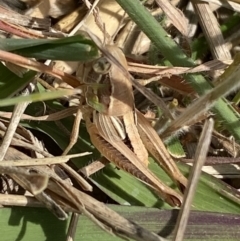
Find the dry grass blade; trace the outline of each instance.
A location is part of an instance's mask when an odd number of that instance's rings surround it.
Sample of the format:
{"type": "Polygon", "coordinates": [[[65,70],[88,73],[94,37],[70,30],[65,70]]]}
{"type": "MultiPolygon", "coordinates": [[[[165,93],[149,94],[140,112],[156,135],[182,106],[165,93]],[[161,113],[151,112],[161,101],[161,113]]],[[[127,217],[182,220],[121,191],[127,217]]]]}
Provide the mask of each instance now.
{"type": "MultiPolygon", "coordinates": [[[[68,107],[68,108],[61,111],[60,111],[50,114],[42,116],[36,116],[38,117],[28,115],[26,114],[22,114],[20,117],[21,120],[25,120],[42,121],[56,121],[65,118],[74,114],[79,108],[80,107],[73,106],[72,107],[68,107]]],[[[12,116],[12,112],[6,112],[0,111],[0,115],[2,118],[6,118],[10,119],[12,116]]]]}
{"type": "Polygon", "coordinates": [[[35,39],[52,38],[56,38],[63,37],[63,35],[58,33],[55,33],[44,31],[31,30],[31,29],[21,26],[9,23],[5,21],[1,20],[0,21],[0,29],[6,32],[8,32],[22,38],[30,39],[35,39]]]}
{"type": "MultiPolygon", "coordinates": [[[[231,59],[231,54],[226,45],[220,28],[217,20],[215,16],[208,3],[193,3],[195,10],[195,11],[199,18],[202,29],[209,44],[209,46],[211,50],[212,56],[217,59],[227,59],[225,60],[231,59]]],[[[215,73],[217,77],[220,73],[219,72],[215,72],[215,73]]]]}
{"type": "Polygon", "coordinates": [[[74,158],[78,157],[93,154],[89,152],[84,152],[86,153],[68,155],[64,156],[54,157],[33,159],[19,160],[16,161],[14,160],[1,161],[0,163],[0,167],[8,166],[7,167],[13,166],[17,167],[18,166],[31,166],[37,165],[35,166],[44,165],[50,165],[63,163],[67,162],[70,158],[74,158]]]}
{"type": "Polygon", "coordinates": [[[0,147],[0,161],[2,161],[9,147],[18,125],[22,114],[29,103],[27,102],[19,104],[14,108],[13,114],[10,120],[9,126],[8,126],[7,130],[4,135],[3,140],[0,147]]]}
{"type": "MultiPolygon", "coordinates": [[[[233,158],[231,157],[207,157],[205,163],[205,165],[212,165],[212,166],[216,165],[220,164],[218,165],[227,164],[236,164],[240,163],[240,157],[233,158]]],[[[192,159],[181,159],[182,162],[191,164],[192,163],[195,161],[192,159]]]]}
{"type": "MultiPolygon", "coordinates": [[[[47,187],[50,176],[48,173],[42,171],[42,166],[37,167],[32,165],[25,167],[4,166],[0,166],[4,173],[6,173],[18,184],[26,190],[31,193],[51,211],[55,214],[58,218],[63,220],[67,218],[67,215],[57,203],[46,194],[45,190],[47,187]]],[[[11,147],[9,147],[8,151],[5,157],[6,160],[10,155],[14,159],[31,159],[30,157],[11,147]]],[[[51,175],[54,175],[54,172],[48,166],[43,167],[50,170],[51,175]]]]}
{"type": "Polygon", "coordinates": [[[67,235],[66,241],[74,241],[74,239],[75,235],[78,222],[79,218],[79,214],[75,213],[73,213],[71,217],[71,218],[68,230],[67,235]]]}
{"type": "Polygon", "coordinates": [[[196,73],[208,71],[219,70],[223,69],[227,67],[232,63],[232,60],[220,59],[216,59],[204,63],[195,67],[191,68],[187,67],[177,67],[159,66],[155,66],[136,63],[128,62],[128,69],[130,72],[147,74],[152,75],[157,75],[155,76],[161,75],[158,77],[162,78],[164,76],[168,77],[170,75],[178,75],[190,73],[196,73]]]}
{"type": "Polygon", "coordinates": [[[172,4],[170,1],[156,0],[154,1],[161,7],[163,11],[171,21],[174,26],[181,32],[183,36],[187,36],[187,29],[188,31],[187,21],[185,17],[181,11],[174,6],[172,4]]]}
{"type": "Polygon", "coordinates": [[[63,18],[54,25],[54,29],[58,30],[62,32],[67,33],[74,28],[73,32],[68,35],[68,36],[72,36],[74,33],[76,29],[76,31],[78,30],[78,26],[76,26],[83,18],[85,16],[87,8],[84,4],[76,9],[71,13],[63,18]]]}
{"type": "Polygon", "coordinates": [[[0,19],[11,23],[28,27],[35,28],[48,30],[50,26],[50,20],[46,18],[46,19],[37,18],[31,17],[24,15],[18,13],[4,8],[0,6],[0,11],[1,15],[0,19]]]}
{"type": "Polygon", "coordinates": [[[31,173],[26,169],[18,167],[0,166],[0,173],[3,173],[13,177],[14,180],[17,175],[18,177],[18,178],[22,180],[31,192],[35,195],[39,194],[40,193],[47,187],[48,181],[48,177],[45,175],[41,174],[31,173]]]}
{"type": "Polygon", "coordinates": [[[209,164],[205,166],[204,166],[202,170],[207,173],[215,177],[216,178],[223,179],[227,178],[232,179],[238,179],[240,176],[239,170],[239,160],[235,160],[238,161],[238,163],[236,164],[218,164],[220,165],[215,164],[213,165],[209,164]]]}
{"type": "Polygon", "coordinates": [[[81,173],[83,173],[86,177],[90,177],[93,174],[104,168],[106,164],[110,163],[109,162],[105,157],[101,157],[99,160],[95,161],[88,165],[83,167],[83,168],[80,169],[81,173]]]}
{"type": "Polygon", "coordinates": [[[192,202],[200,176],[202,167],[204,164],[208,150],[211,139],[212,132],[214,124],[214,120],[210,118],[210,119],[206,121],[202,131],[202,133],[200,137],[198,147],[196,151],[194,165],[191,171],[187,188],[184,197],[183,205],[180,211],[177,222],[176,228],[176,232],[174,237],[174,241],[182,241],[187,224],[192,202]]]}
{"type": "Polygon", "coordinates": [[[226,8],[228,8],[237,12],[240,12],[240,6],[239,1],[235,0],[237,1],[233,1],[229,0],[227,1],[217,0],[201,0],[201,2],[213,3],[214,4],[225,7],[226,8]]]}
{"type": "MultiPolygon", "coordinates": [[[[52,158],[53,156],[47,152],[41,149],[37,146],[33,144],[26,141],[21,140],[21,136],[16,133],[10,144],[16,146],[33,151],[45,157],[52,158]],[[16,139],[15,137],[16,135],[17,137],[16,139]]],[[[73,169],[70,167],[65,163],[59,163],[60,166],[77,181],[78,184],[86,191],[92,191],[92,186],[82,177],[73,169]]],[[[6,160],[15,160],[17,157],[17,160],[26,160],[30,159],[30,157],[11,147],[9,147],[8,151],[5,157],[6,160]]],[[[30,163],[31,160],[27,161],[30,163]]],[[[1,130],[0,133],[1,135],[1,130]]]]}
{"type": "Polygon", "coordinates": [[[76,77],[73,77],[73,76],[63,72],[63,71],[56,69],[57,68],[47,66],[39,62],[29,59],[26,58],[19,55],[8,52],[1,50],[0,51],[0,59],[5,61],[10,62],[19,66],[33,70],[40,72],[46,73],[51,75],[62,80],[70,85],[74,87],[78,87],[79,86],[79,82],[76,77]]]}
{"type": "Polygon", "coordinates": [[[37,198],[26,196],[20,195],[16,195],[10,194],[12,195],[4,194],[0,194],[0,205],[5,206],[15,206],[22,207],[20,206],[27,207],[43,207],[43,204],[36,199],[37,198]]]}
{"type": "MultiPolygon", "coordinates": [[[[7,129],[3,138],[3,140],[0,147],[0,161],[2,161],[3,160],[8,149],[12,140],[14,133],[15,133],[21,117],[24,112],[26,108],[30,102],[24,102],[19,104],[14,107],[13,113],[11,117],[9,125],[7,129]]],[[[22,95],[27,95],[29,94],[29,90],[27,88],[22,95]]]]}

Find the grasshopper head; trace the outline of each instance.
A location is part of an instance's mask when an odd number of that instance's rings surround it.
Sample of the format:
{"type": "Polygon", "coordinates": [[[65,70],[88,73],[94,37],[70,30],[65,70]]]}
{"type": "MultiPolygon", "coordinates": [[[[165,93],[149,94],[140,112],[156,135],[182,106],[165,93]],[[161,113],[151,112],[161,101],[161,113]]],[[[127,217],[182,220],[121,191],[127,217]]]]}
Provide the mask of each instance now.
{"type": "Polygon", "coordinates": [[[93,65],[93,67],[92,67],[95,72],[95,73],[103,75],[103,74],[107,74],[109,71],[111,67],[111,63],[109,63],[109,61],[104,57],[102,57],[98,59],[93,65]]]}

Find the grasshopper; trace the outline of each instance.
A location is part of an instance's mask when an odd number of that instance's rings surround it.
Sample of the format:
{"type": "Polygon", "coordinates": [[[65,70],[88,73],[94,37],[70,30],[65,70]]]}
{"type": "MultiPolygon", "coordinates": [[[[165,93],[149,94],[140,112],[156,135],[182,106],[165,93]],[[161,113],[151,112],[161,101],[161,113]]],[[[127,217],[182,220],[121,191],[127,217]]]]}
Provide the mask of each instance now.
{"type": "MultiPolygon", "coordinates": [[[[92,83],[93,85],[87,85],[85,92],[86,103],[93,108],[83,114],[83,118],[86,122],[86,126],[92,142],[99,151],[104,156],[118,167],[133,175],[154,189],[158,195],[172,206],[180,206],[182,201],[182,195],[170,188],[162,182],[147,168],[148,162],[148,152],[154,157],[159,164],[177,185],[183,193],[187,183],[186,179],[181,173],[169,154],[160,138],[150,124],[140,112],[135,109],[134,100],[131,81],[117,64],[111,63],[107,57],[102,57],[92,64],[92,71],[87,83],[92,83]]],[[[127,70],[127,61],[122,51],[115,46],[107,45],[106,48],[121,66],[127,70]]]]}

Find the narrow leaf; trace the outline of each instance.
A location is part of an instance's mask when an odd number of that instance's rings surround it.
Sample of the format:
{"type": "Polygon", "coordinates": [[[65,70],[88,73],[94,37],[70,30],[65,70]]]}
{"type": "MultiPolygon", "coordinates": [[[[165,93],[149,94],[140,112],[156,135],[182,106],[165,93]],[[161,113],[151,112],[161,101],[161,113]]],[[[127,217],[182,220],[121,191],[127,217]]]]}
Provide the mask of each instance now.
{"type": "Polygon", "coordinates": [[[43,39],[0,39],[0,49],[6,51],[10,51],[17,54],[27,57],[41,59],[61,60],[68,61],[86,61],[91,60],[97,57],[98,51],[94,43],[90,40],[83,37],[83,36],[78,35],[74,36],[55,40],[43,39]]]}

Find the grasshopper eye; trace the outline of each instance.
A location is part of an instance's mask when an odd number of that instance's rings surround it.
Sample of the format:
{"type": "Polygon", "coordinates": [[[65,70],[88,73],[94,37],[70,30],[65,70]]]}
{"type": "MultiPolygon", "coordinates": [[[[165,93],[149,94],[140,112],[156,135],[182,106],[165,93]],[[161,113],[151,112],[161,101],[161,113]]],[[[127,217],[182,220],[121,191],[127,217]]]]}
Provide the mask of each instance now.
{"type": "Polygon", "coordinates": [[[111,65],[105,57],[103,57],[99,59],[93,64],[93,67],[92,67],[95,72],[99,74],[107,74],[111,67],[111,65]]]}

